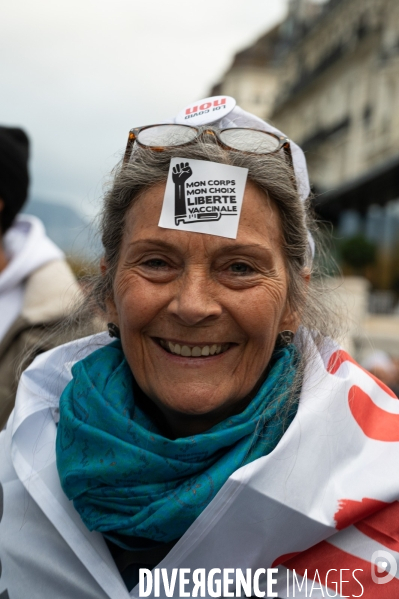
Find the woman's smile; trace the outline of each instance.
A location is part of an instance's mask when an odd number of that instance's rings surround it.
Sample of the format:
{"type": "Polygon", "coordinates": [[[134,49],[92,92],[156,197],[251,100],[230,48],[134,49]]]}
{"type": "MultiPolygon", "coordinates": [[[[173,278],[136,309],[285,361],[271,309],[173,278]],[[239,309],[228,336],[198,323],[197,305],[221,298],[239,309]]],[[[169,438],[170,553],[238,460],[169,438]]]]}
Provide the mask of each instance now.
{"type": "Polygon", "coordinates": [[[161,347],[169,353],[177,356],[193,358],[207,358],[224,353],[233,345],[229,343],[210,342],[202,343],[191,343],[183,341],[172,341],[160,338],[158,342],[161,347]]]}
{"type": "MultiPolygon", "coordinates": [[[[165,185],[159,184],[145,191],[127,213],[125,230],[114,285],[114,299],[109,304],[109,320],[119,325],[124,353],[138,385],[163,413],[170,426],[175,428],[176,415],[196,415],[196,427],[201,429],[201,418],[207,419],[204,428],[209,427],[213,413],[216,422],[243,408],[264,372],[273,351],[278,333],[283,329],[296,329],[287,300],[287,275],[281,244],[281,226],[278,212],[262,191],[249,182],[245,191],[237,239],[166,229],[158,226],[165,185]]],[[[185,424],[184,431],[175,431],[179,434],[191,433],[185,424]]]]}

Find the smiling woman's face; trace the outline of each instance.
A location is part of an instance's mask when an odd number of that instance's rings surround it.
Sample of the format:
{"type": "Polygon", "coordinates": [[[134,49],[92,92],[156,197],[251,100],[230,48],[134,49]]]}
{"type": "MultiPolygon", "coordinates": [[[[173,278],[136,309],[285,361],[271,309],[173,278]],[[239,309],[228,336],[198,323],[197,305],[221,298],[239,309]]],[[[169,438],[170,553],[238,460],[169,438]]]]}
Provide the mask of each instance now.
{"type": "Polygon", "coordinates": [[[287,273],[281,246],[281,226],[277,209],[255,185],[248,183],[245,192],[237,238],[233,239],[157,227],[166,185],[160,184],[147,190],[128,212],[114,284],[114,297],[108,307],[108,318],[120,327],[124,353],[139,386],[160,409],[177,437],[203,431],[244,408],[269,362],[278,333],[285,329],[297,330],[287,300],[287,273]]]}

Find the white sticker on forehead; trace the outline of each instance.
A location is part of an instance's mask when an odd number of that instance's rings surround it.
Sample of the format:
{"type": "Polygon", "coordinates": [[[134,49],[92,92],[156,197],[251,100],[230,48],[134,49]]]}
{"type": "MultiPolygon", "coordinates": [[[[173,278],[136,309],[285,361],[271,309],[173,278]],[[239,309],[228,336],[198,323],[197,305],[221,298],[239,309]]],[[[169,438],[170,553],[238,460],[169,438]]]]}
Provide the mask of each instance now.
{"type": "Polygon", "coordinates": [[[229,96],[213,96],[197,101],[187,106],[179,112],[175,119],[175,123],[196,126],[210,124],[226,116],[233,110],[236,105],[236,100],[229,96]]]}
{"type": "Polygon", "coordinates": [[[173,158],[171,161],[159,224],[163,228],[215,235],[235,239],[237,234],[248,169],[213,162],[196,160],[184,158],[173,158]]]}

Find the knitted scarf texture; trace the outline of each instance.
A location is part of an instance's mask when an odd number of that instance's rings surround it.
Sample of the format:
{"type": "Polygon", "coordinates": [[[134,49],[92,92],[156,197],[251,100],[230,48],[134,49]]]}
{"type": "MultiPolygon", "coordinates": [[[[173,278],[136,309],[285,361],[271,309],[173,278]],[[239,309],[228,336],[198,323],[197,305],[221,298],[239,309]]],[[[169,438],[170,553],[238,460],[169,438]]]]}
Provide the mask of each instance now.
{"type": "Polygon", "coordinates": [[[122,547],[131,548],[133,540],[165,543],[181,537],[237,469],[271,452],[276,446],[296,413],[298,402],[287,403],[297,368],[298,351],[293,344],[274,352],[267,376],[256,395],[243,411],[219,423],[204,433],[182,438],[170,439],[165,436],[140,402],[135,401],[133,376],[123,353],[120,341],[118,340],[92,353],[72,367],[73,378],[62,393],[56,445],[57,466],[63,490],[74,505],[88,529],[98,531],[122,547]]]}

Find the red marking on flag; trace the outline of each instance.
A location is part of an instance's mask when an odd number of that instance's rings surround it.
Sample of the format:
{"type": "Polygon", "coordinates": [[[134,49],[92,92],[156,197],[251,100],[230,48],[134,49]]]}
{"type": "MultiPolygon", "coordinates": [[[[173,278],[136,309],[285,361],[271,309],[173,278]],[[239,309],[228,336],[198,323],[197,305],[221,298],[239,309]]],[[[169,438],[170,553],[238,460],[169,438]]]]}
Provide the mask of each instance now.
{"type": "Polygon", "coordinates": [[[389,442],[399,442],[399,414],[393,414],[384,410],[376,405],[372,400],[370,396],[357,386],[355,385],[350,388],[348,395],[349,407],[354,418],[366,436],[374,440],[389,442]]]}
{"type": "Polygon", "coordinates": [[[301,553],[302,552],[293,552],[285,554],[284,554],[277,558],[273,561],[272,566],[273,568],[276,567],[286,561],[301,553]]]}
{"type": "Polygon", "coordinates": [[[341,595],[340,582],[340,570],[342,570],[342,596],[360,596],[364,599],[389,599],[399,596],[399,580],[394,578],[386,584],[377,586],[371,578],[371,563],[355,556],[336,547],[326,541],[322,541],[311,548],[288,560],[283,565],[291,570],[295,569],[296,574],[304,576],[306,569],[309,591],[317,570],[322,583],[334,592],[338,591],[341,595]],[[359,582],[363,585],[365,593],[361,594],[362,589],[359,582]],[[353,578],[353,572],[358,582],[353,578]]]}
{"type": "Polygon", "coordinates": [[[387,535],[361,521],[354,525],[358,530],[367,536],[383,546],[396,552],[399,552],[399,542],[387,535]]]}
{"type": "Polygon", "coordinates": [[[330,356],[329,361],[327,366],[327,370],[329,373],[334,375],[342,364],[347,361],[353,364],[368,375],[371,378],[375,381],[377,385],[391,397],[397,399],[397,397],[390,388],[383,383],[376,377],[362,367],[346,352],[342,350],[338,350],[330,356]]]}
{"type": "Polygon", "coordinates": [[[395,501],[372,515],[355,524],[356,528],[369,537],[388,548],[393,550],[399,553],[399,502],[395,501]]]}
{"type": "Polygon", "coordinates": [[[376,512],[381,510],[389,505],[389,503],[369,498],[364,498],[360,501],[348,499],[343,499],[339,500],[339,507],[337,511],[334,515],[334,519],[336,522],[336,527],[339,531],[351,525],[370,516],[376,512]]]}

